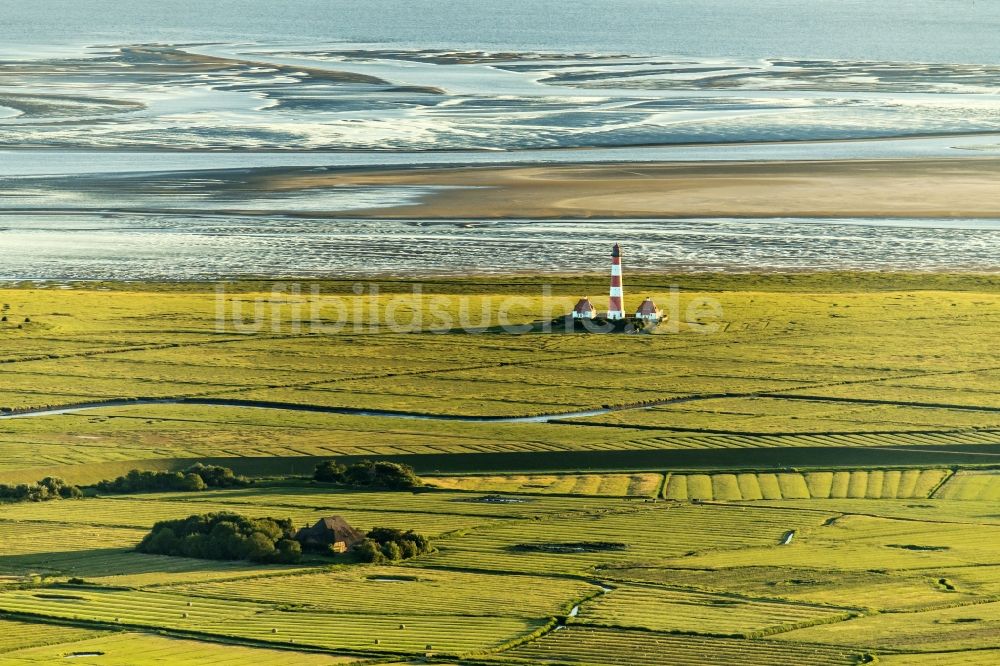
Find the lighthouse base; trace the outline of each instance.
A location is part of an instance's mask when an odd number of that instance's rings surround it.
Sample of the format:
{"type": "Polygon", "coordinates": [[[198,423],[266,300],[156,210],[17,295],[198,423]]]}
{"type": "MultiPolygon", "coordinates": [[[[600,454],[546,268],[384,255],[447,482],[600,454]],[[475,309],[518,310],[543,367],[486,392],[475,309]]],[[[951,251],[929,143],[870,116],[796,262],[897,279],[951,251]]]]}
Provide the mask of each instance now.
{"type": "Polygon", "coordinates": [[[551,332],[567,332],[599,334],[633,334],[651,331],[655,327],[657,322],[652,322],[648,320],[632,317],[624,317],[620,319],[611,319],[604,317],[596,317],[588,319],[574,318],[570,316],[556,318],[551,323],[551,332]]]}

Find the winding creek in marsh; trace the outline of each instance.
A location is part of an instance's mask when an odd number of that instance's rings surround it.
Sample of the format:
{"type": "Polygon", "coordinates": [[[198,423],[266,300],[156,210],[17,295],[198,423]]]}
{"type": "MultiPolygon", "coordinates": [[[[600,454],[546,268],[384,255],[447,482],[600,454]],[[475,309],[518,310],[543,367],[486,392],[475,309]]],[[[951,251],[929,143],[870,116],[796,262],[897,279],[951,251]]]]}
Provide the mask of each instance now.
{"type": "MultiPolygon", "coordinates": [[[[550,452],[430,453],[413,453],[379,456],[384,459],[408,463],[420,473],[444,473],[493,470],[524,473],[589,470],[642,471],[660,471],[672,469],[709,470],[735,469],[786,470],[790,468],[831,467],[938,466],[983,464],[1000,457],[1000,444],[954,444],[893,446],[822,446],[653,449],[631,450],[575,450],[571,458],[550,452]]],[[[281,409],[332,413],[374,418],[439,419],[502,423],[560,421],[600,414],[609,410],[512,418],[486,418],[443,415],[421,415],[294,405],[244,405],[239,407],[281,409]]],[[[253,474],[263,463],[271,473],[301,474],[329,456],[283,456],[256,457],[250,456],[203,459],[180,459],[173,461],[182,466],[200,462],[224,465],[253,474]]],[[[0,419],[52,417],[82,411],[96,412],[117,406],[156,405],[184,403],[231,407],[239,401],[196,401],[149,400],[97,403],[3,415],[0,419]]],[[[367,456],[342,455],[337,458],[347,463],[367,456]]]]}

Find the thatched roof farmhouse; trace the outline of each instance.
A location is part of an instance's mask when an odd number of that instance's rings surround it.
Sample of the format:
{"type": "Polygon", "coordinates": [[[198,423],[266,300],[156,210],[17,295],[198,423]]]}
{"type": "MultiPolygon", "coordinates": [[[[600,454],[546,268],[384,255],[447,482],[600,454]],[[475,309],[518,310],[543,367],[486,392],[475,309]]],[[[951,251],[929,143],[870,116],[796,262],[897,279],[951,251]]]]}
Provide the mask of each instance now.
{"type": "Polygon", "coordinates": [[[352,526],[341,516],[323,517],[312,526],[300,529],[296,534],[295,538],[305,547],[313,549],[331,548],[337,552],[345,552],[352,546],[365,538],[365,534],[352,526]]]}

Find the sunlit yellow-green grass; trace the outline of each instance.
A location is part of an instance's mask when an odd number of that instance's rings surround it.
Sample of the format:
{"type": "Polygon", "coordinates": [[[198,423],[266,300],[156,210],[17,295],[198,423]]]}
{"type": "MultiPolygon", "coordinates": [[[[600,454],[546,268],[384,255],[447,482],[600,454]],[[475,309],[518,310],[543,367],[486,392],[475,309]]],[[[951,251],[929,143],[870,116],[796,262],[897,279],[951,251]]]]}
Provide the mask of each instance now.
{"type": "MultiPolygon", "coordinates": [[[[675,428],[686,430],[712,429],[725,431],[720,435],[744,435],[744,441],[752,435],[800,435],[793,446],[824,445],[882,446],[889,444],[928,443],[935,441],[924,437],[943,431],[951,431],[949,437],[964,429],[981,429],[995,431],[1000,425],[1000,412],[992,402],[981,402],[982,410],[914,405],[878,383],[875,387],[851,384],[838,387],[845,401],[789,399],[786,393],[763,397],[735,397],[715,398],[657,406],[651,409],[618,411],[582,419],[587,422],[627,426],[675,428]],[[899,400],[901,404],[858,404],[849,400],[874,398],[869,391],[877,391],[880,400],[899,400]],[[891,433],[906,433],[902,438],[892,438],[891,433]]],[[[942,388],[942,395],[926,402],[933,404],[944,400],[950,392],[942,388]]],[[[996,438],[996,432],[990,432],[986,436],[996,438]]]]}
{"type": "MultiPolygon", "coordinates": [[[[0,506],[0,663],[51,663],[73,657],[81,663],[377,663],[444,654],[523,664],[855,664],[875,657],[886,663],[988,663],[995,656],[1000,590],[1000,491],[989,470],[952,470],[945,461],[843,463],[839,447],[890,451],[996,444],[1000,439],[999,287],[993,277],[872,275],[636,276],[628,286],[663,301],[675,282],[683,287],[682,303],[713,297],[723,309],[711,332],[692,320],[650,335],[615,336],[455,331],[459,310],[493,313],[505,308],[517,324],[565,311],[579,295],[600,293],[607,278],[554,278],[553,298],[545,300],[537,279],[440,280],[418,298],[393,299],[412,284],[385,280],[377,297],[352,292],[353,283],[319,283],[320,295],[246,283],[228,285],[220,302],[212,285],[76,285],[68,290],[28,286],[0,290],[8,321],[0,324],[0,410],[140,399],[167,400],[0,422],[0,481],[33,481],[50,472],[88,483],[140,467],[170,469],[194,460],[286,461],[282,470],[308,477],[317,459],[450,454],[469,463],[427,476],[442,489],[418,493],[360,492],[295,481],[200,493],[166,493],[0,506]],[[211,511],[292,518],[299,525],[337,514],[361,529],[384,525],[431,535],[435,551],[393,567],[312,559],[290,566],[142,555],[132,549],[155,521],[211,511]],[[742,453],[815,446],[814,463],[791,470],[776,457],[773,471],[736,461],[716,469],[619,464],[616,452],[742,453]],[[459,416],[522,416],[626,408],[558,423],[406,419],[230,405],[173,404],[187,398],[459,416]],[[393,331],[383,323],[390,308],[421,330],[393,331]],[[593,451],[608,456],[601,468],[577,463],[593,451]],[[240,319],[257,308],[264,314],[260,325],[240,319]],[[530,458],[547,460],[545,467],[515,467],[530,458]],[[482,468],[482,455],[501,456],[482,468]]],[[[992,463],[985,445],[969,463],[992,463]]]]}
{"type": "Polygon", "coordinates": [[[996,503],[990,501],[968,500],[956,501],[938,499],[939,489],[931,499],[906,499],[890,500],[886,498],[876,500],[847,498],[833,498],[820,501],[796,499],[752,501],[751,506],[773,506],[829,511],[847,514],[868,515],[899,519],[903,521],[923,521],[935,523],[954,523],[980,525],[1000,525],[1000,514],[996,510],[996,503]]]}
{"type": "Polygon", "coordinates": [[[0,337],[0,409],[22,409],[136,398],[232,400],[443,415],[526,416],[665,402],[651,409],[631,409],[559,423],[463,423],[195,405],[147,404],[44,418],[0,421],[0,480],[27,481],[50,472],[88,482],[127,471],[129,462],[232,457],[312,456],[761,447],[896,447],[995,443],[1000,435],[1000,356],[992,337],[1000,318],[1000,301],[994,279],[983,276],[904,276],[859,274],[783,276],[642,276],[634,283],[640,291],[657,296],[679,283],[684,305],[697,298],[716,298],[723,312],[714,333],[682,324],[676,333],[631,336],[438,332],[430,310],[482,312],[484,303],[499,312],[508,296],[521,298],[509,311],[513,322],[529,322],[602,284],[604,277],[553,278],[555,296],[545,299],[538,279],[442,280],[428,286],[423,298],[393,302],[412,283],[384,281],[377,296],[353,293],[353,283],[306,284],[300,294],[259,282],[228,285],[220,298],[212,285],[78,285],[71,289],[16,288],[0,289],[0,301],[10,306],[0,337]],[[423,308],[422,334],[369,325],[393,310],[405,314],[423,308]],[[260,326],[233,321],[236,309],[248,316],[259,304],[263,318],[260,326]],[[348,325],[331,327],[343,306],[348,325]]]}
{"type": "MultiPolygon", "coordinates": [[[[330,666],[359,663],[355,657],[250,647],[238,644],[187,640],[133,632],[117,632],[78,641],[24,649],[0,655],[0,662],[14,666],[21,664],[49,664],[67,661],[110,666],[140,666],[148,664],[166,664],[182,666],[226,666],[242,663],[264,666],[286,666],[290,661],[307,666],[330,666]]],[[[52,625],[28,625],[36,633],[53,631],[52,625]]]]}
{"type": "Polygon", "coordinates": [[[296,605],[313,610],[351,613],[362,607],[367,612],[391,615],[410,614],[430,615],[529,616],[545,617],[568,613],[570,602],[595,595],[600,588],[586,581],[570,579],[551,579],[532,576],[503,574],[495,575],[428,569],[403,569],[396,567],[366,567],[342,569],[302,575],[248,578],[212,583],[189,584],[169,588],[183,594],[229,599],[283,603],[296,598],[296,605]],[[401,596],[409,600],[405,608],[400,606],[401,596]]]}
{"type": "Polygon", "coordinates": [[[439,541],[439,551],[425,560],[432,565],[499,571],[520,571],[536,573],[593,575],[596,568],[607,565],[629,565],[662,563],[689,552],[702,550],[729,554],[757,548],[764,550],[779,543],[788,530],[817,527],[835,514],[737,506],[711,506],[654,504],[634,501],[623,507],[613,508],[590,516],[503,524],[448,537],[439,541]],[[540,544],[581,542],[623,544],[626,548],[595,548],[573,553],[543,552],[522,548],[540,544]]]}
{"type": "Polygon", "coordinates": [[[765,640],[751,641],[698,636],[679,636],[621,629],[572,626],[565,630],[552,633],[539,640],[528,643],[511,651],[509,655],[520,663],[539,664],[581,664],[589,666],[657,666],[666,663],[688,666],[728,666],[732,664],[745,664],[755,666],[771,666],[775,664],[794,664],[804,666],[844,666],[861,663],[863,651],[805,643],[797,644],[765,640]]]}
{"type": "MultiPolygon", "coordinates": [[[[671,650],[671,663],[777,663],[854,663],[865,654],[887,651],[987,648],[992,644],[992,616],[976,614],[1000,595],[1000,566],[989,502],[930,499],[780,499],[723,503],[654,502],[622,497],[530,494],[506,495],[510,503],[489,501],[486,492],[365,492],[291,482],[225,491],[156,494],[6,505],[0,525],[0,574],[26,576],[0,589],[0,611],[27,620],[75,623],[83,631],[178,631],[183,639],[250,640],[261,646],[325,651],[348,659],[393,654],[414,657],[430,652],[527,663],[642,664],[655,662],[649,646],[671,650]],[[342,515],[361,528],[376,524],[436,530],[435,552],[397,566],[342,565],[307,562],[293,566],[209,561],[137,554],[130,548],[154,520],[213,510],[233,510],[250,515],[288,515],[303,523],[321,515],[342,515]],[[578,552],[545,552],[544,545],[583,545],[578,552]],[[560,616],[570,627],[546,633],[560,616]],[[87,579],[85,584],[64,584],[70,576],[87,579]],[[891,642],[904,625],[903,641],[891,642]],[[842,634],[821,633],[842,626],[842,634]]],[[[10,651],[19,659],[41,660],[65,652],[107,649],[110,664],[141,647],[144,636],[49,634],[41,624],[38,643],[11,639],[10,651]]],[[[149,645],[150,654],[178,654],[179,663],[199,651],[200,642],[149,645]]],[[[205,658],[224,659],[225,645],[206,643],[205,658]]]]}
{"type": "Polygon", "coordinates": [[[307,483],[292,481],[271,484],[261,483],[247,488],[198,493],[154,493],[117,499],[121,501],[142,500],[178,506],[178,502],[190,508],[226,505],[234,511],[242,511],[245,506],[283,507],[294,511],[309,510],[370,513],[376,511],[390,515],[396,512],[411,514],[454,514],[469,517],[502,518],[526,518],[576,511],[599,511],[631,505],[627,501],[603,497],[563,496],[508,497],[501,503],[490,501],[490,495],[483,493],[437,491],[433,492],[405,492],[353,489],[318,483],[307,483]]]}
{"type": "Polygon", "coordinates": [[[231,511],[254,517],[267,517],[290,518],[298,525],[312,524],[331,511],[343,513],[360,527],[370,529],[376,526],[394,527],[402,521],[422,533],[432,536],[494,522],[499,519],[490,516],[463,514],[456,504],[455,513],[447,514],[434,512],[424,513],[411,509],[403,517],[400,512],[384,511],[377,506],[367,509],[356,506],[339,508],[336,501],[327,502],[321,492],[314,495],[314,506],[288,507],[281,504],[280,497],[272,497],[272,502],[232,505],[224,502],[200,501],[187,502],[180,498],[174,501],[150,501],[143,498],[117,497],[38,503],[23,503],[4,506],[0,530],[11,521],[23,521],[27,524],[50,522],[58,524],[77,523],[99,527],[149,529],[157,521],[186,517],[193,514],[231,511]]]}
{"type": "Polygon", "coordinates": [[[976,602],[990,597],[996,593],[1000,567],[934,568],[910,571],[868,570],[850,570],[837,567],[836,561],[807,567],[767,565],[735,566],[709,569],[676,567],[623,567],[604,570],[605,575],[612,580],[643,582],[709,593],[736,595],[741,598],[782,600],[836,607],[885,611],[905,611],[976,602]]]}
{"type": "MultiPolygon", "coordinates": [[[[314,456],[331,458],[344,455],[367,456],[438,453],[539,452],[660,447],[657,443],[632,442],[646,434],[632,429],[584,428],[568,425],[533,423],[468,423],[449,421],[399,419],[233,407],[186,405],[143,405],[107,408],[91,412],[0,421],[0,445],[5,455],[0,461],[0,480],[34,481],[46,472],[24,471],[49,466],[59,475],[90,483],[128,471],[130,461],[221,457],[314,456]]],[[[298,473],[312,472],[308,462],[298,473]]]]}
{"type": "Polygon", "coordinates": [[[585,605],[574,621],[605,626],[628,626],[668,632],[689,632],[728,635],[747,635],[776,633],[794,628],[845,620],[852,615],[843,609],[773,601],[752,600],[688,591],[667,590],[653,586],[622,586],[585,605]]]}
{"type": "Polygon", "coordinates": [[[995,470],[989,471],[960,471],[934,495],[939,499],[994,501],[1000,500],[1000,474],[995,470]]]}
{"type": "Polygon", "coordinates": [[[931,652],[927,653],[885,654],[880,656],[880,663],[896,666],[979,666],[983,664],[991,664],[1000,662],[1000,650],[988,650],[982,650],[931,652]]]}
{"type": "Polygon", "coordinates": [[[434,486],[445,489],[492,492],[591,495],[654,497],[662,485],[663,475],[650,473],[624,474],[609,474],[506,475],[424,477],[425,481],[434,486]]]}
{"type": "Polygon", "coordinates": [[[141,591],[51,588],[46,591],[12,591],[0,593],[0,610],[129,627],[162,628],[181,631],[197,631],[223,637],[243,638],[333,649],[366,649],[377,645],[384,650],[415,653],[434,643],[441,652],[466,653],[496,647],[521,634],[531,633],[539,624],[518,617],[436,616],[413,614],[378,615],[354,612],[338,614],[285,610],[273,605],[141,591]]]}
{"type": "Polygon", "coordinates": [[[75,627],[33,623],[4,619],[0,619],[0,662],[8,658],[8,653],[28,648],[39,647],[84,640],[102,635],[102,631],[75,627]]]}
{"type": "MultiPolygon", "coordinates": [[[[387,418],[217,406],[156,404],[115,407],[66,415],[0,420],[0,481],[31,482],[50,473],[87,484],[124,473],[141,461],[143,466],[153,468],[172,460],[247,457],[257,458],[311,456],[320,458],[452,453],[457,454],[500,453],[553,454],[552,461],[561,460],[567,472],[581,469],[570,455],[557,456],[560,452],[704,448],[865,447],[947,446],[957,444],[996,443],[997,434],[989,432],[857,435],[792,435],[770,436],[718,435],[613,427],[587,427],[556,423],[481,423],[387,418]]],[[[315,461],[291,468],[294,473],[308,474],[315,461]]],[[[817,464],[837,464],[837,458],[823,458],[817,464]]],[[[469,457],[468,471],[488,471],[477,467],[469,457]]]]}
{"type": "Polygon", "coordinates": [[[779,638],[791,641],[813,641],[828,644],[841,644],[858,645],[872,649],[892,649],[907,648],[919,650],[961,649],[971,647],[1000,647],[1000,603],[995,602],[902,614],[881,614],[852,620],[828,626],[815,626],[782,634],[779,638]]]}
{"type": "MultiPolygon", "coordinates": [[[[894,519],[861,515],[848,515],[837,519],[822,529],[809,530],[798,536],[788,545],[780,549],[761,549],[749,548],[738,551],[722,551],[708,552],[674,562],[677,566],[716,568],[762,564],[797,567],[822,567],[833,559],[839,568],[850,570],[885,568],[890,570],[972,565],[1000,565],[1000,553],[995,546],[1000,540],[1000,525],[950,524],[946,529],[937,523],[894,519]]],[[[820,502],[816,509],[825,508],[820,502]]]]}
{"type": "MultiPolygon", "coordinates": [[[[4,407],[23,408],[122,397],[220,396],[335,406],[459,414],[533,414],[708,394],[782,393],[973,406],[1000,406],[992,332],[1000,319],[1000,298],[984,278],[979,291],[973,278],[948,291],[949,281],[934,276],[897,282],[909,289],[871,291],[882,279],[862,276],[799,279],[816,291],[762,290],[754,277],[717,278],[708,291],[697,278],[682,299],[713,298],[723,307],[717,332],[705,334],[683,326],[677,334],[625,336],[473,334],[413,335],[368,325],[385,318],[397,294],[230,292],[220,297],[210,288],[170,291],[0,289],[0,299],[11,305],[9,321],[32,320],[24,329],[7,325],[0,333],[4,407]],[[238,304],[246,315],[259,302],[265,321],[259,326],[234,326],[233,311],[238,304]],[[349,325],[324,333],[308,322],[330,323],[338,313],[342,302],[349,325]]],[[[733,414],[725,428],[741,431],[779,431],[783,413],[789,430],[797,431],[792,416],[828,430],[859,430],[857,423],[875,423],[876,415],[807,404],[770,417],[733,414]]],[[[438,286],[435,294],[401,304],[426,311],[422,330],[436,330],[428,316],[439,298],[449,314],[457,316],[463,306],[477,313],[484,303],[498,313],[510,289],[458,280],[438,286]]],[[[536,284],[525,286],[510,319],[520,323],[565,310],[577,285],[567,282],[546,302],[536,284]]],[[[957,414],[942,424],[955,428],[1000,424],[969,411],[965,422],[957,414]]],[[[643,277],[643,290],[661,296],[676,278],[643,277]]],[[[901,427],[926,426],[907,412],[890,419],[901,427]]],[[[691,417],[678,422],[687,428],[700,425],[691,417]]],[[[580,279],[578,288],[591,287],[592,279],[580,279]]]]}
{"type": "Polygon", "coordinates": [[[908,470],[850,470],[805,472],[698,474],[672,474],[667,477],[663,495],[666,499],[681,500],[755,500],[853,498],[886,499],[927,498],[951,474],[950,470],[937,469],[929,470],[912,469],[908,470]]]}

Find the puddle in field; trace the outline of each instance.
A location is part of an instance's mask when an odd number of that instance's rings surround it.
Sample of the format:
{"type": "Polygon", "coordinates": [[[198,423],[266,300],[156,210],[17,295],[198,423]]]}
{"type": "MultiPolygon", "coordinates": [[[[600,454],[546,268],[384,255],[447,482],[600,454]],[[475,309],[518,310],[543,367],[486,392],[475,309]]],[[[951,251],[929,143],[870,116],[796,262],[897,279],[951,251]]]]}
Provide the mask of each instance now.
{"type": "Polygon", "coordinates": [[[628,544],[616,542],[596,542],[536,543],[526,543],[509,546],[508,550],[515,552],[531,552],[565,554],[572,554],[611,551],[623,551],[629,548],[628,544]]]}
{"type": "Polygon", "coordinates": [[[82,596],[67,594],[41,593],[37,593],[33,595],[37,599],[56,601],[87,601],[86,598],[82,596]]]}
{"type": "Polygon", "coordinates": [[[374,577],[368,577],[365,579],[371,582],[396,583],[406,583],[419,582],[418,577],[406,576],[376,576],[374,577]]]}
{"type": "Polygon", "coordinates": [[[913,551],[929,551],[933,552],[938,551],[945,551],[950,550],[950,547],[946,546],[923,545],[909,544],[887,544],[887,547],[913,551]]]}
{"type": "Polygon", "coordinates": [[[529,503],[535,500],[527,498],[498,495],[486,495],[486,496],[471,498],[460,498],[452,501],[475,503],[496,504],[510,504],[529,503]]]}

